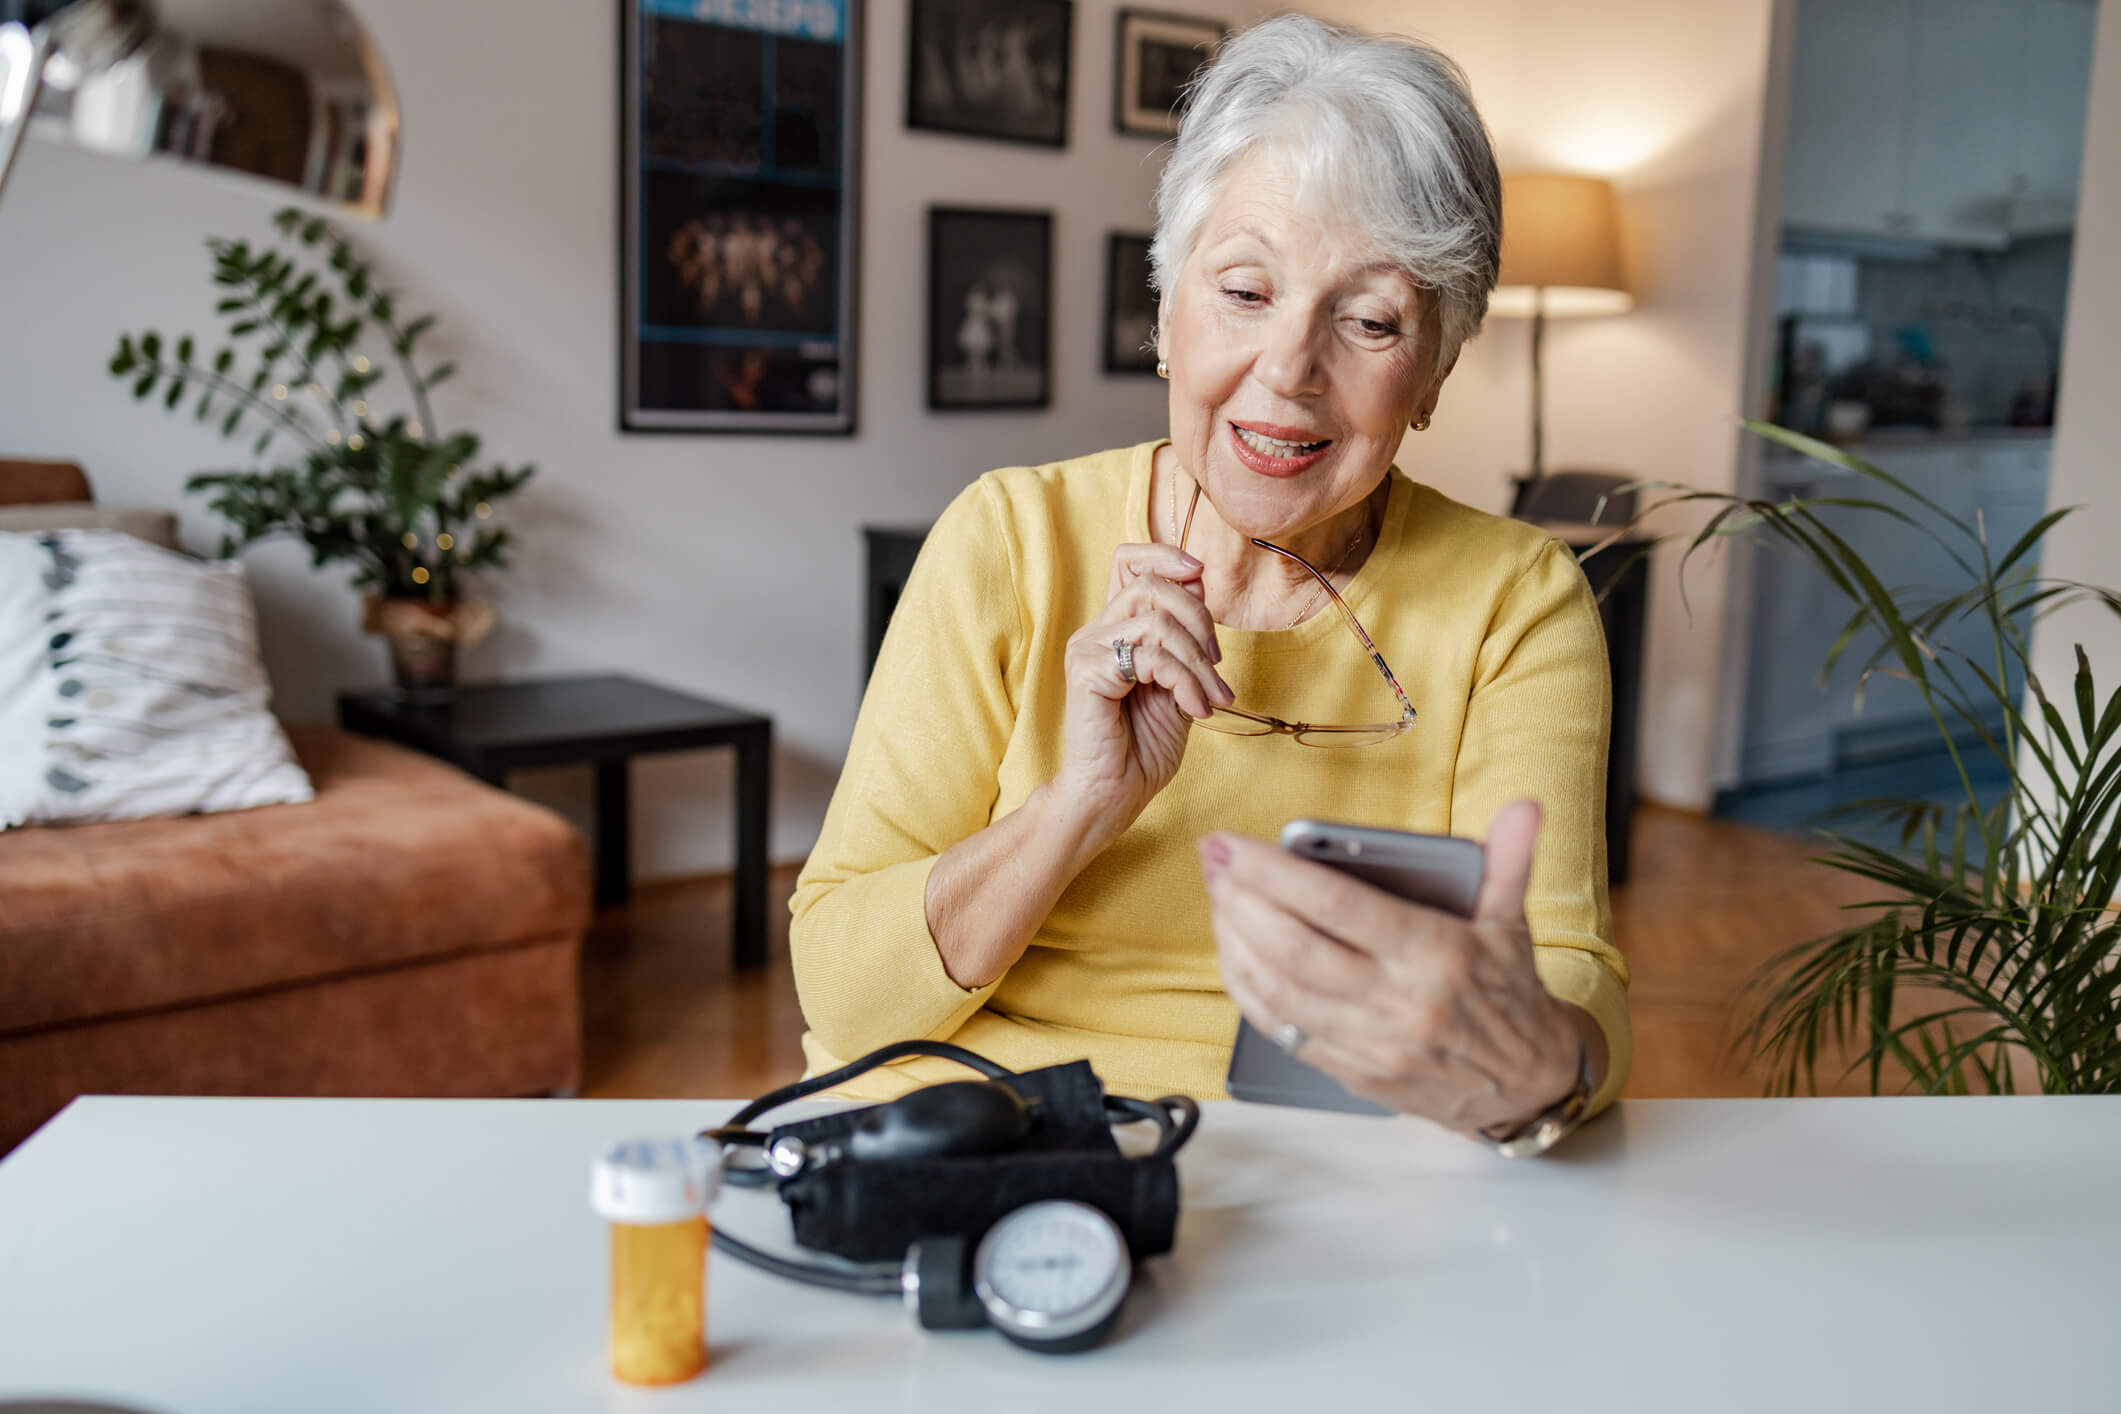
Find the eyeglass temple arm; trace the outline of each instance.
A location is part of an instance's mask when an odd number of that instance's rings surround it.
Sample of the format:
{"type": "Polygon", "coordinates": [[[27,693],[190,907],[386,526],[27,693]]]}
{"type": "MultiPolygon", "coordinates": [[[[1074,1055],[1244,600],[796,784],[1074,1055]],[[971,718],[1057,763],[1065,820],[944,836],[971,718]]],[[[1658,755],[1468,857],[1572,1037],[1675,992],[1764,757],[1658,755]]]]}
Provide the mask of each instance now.
{"type": "MultiPolygon", "coordinates": [[[[1300,556],[1254,536],[1250,543],[1290,559],[1317,579],[1349,627],[1356,635],[1401,706],[1403,720],[1415,717],[1415,710],[1373,641],[1325,575],[1300,556]]],[[[1190,534],[1190,528],[1201,497],[1202,487],[1195,482],[1180,531],[1177,548],[1183,552],[1190,534]]]]}
{"type": "Polygon", "coordinates": [[[1262,539],[1253,536],[1250,543],[1291,560],[1315,577],[1350,629],[1357,637],[1401,706],[1403,719],[1414,717],[1415,711],[1395,676],[1371,638],[1326,576],[1302,557],[1262,539]]]}

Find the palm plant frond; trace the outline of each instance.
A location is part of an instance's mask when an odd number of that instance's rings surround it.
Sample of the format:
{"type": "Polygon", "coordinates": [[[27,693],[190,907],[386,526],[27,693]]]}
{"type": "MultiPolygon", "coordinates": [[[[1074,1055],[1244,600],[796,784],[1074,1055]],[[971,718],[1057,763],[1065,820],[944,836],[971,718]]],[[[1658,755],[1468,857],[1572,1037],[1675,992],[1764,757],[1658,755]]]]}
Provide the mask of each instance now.
{"type": "Polygon", "coordinates": [[[1640,486],[1669,492],[1583,556],[1594,554],[1673,506],[1711,503],[1717,511],[1689,540],[1680,567],[1705,546],[1736,536],[1794,553],[1819,571],[1850,608],[1822,667],[1822,682],[1845,660],[1855,663],[1856,691],[1881,674],[1910,684],[1955,767],[1961,794],[1955,801],[1873,799],[1842,806],[1833,820],[1867,819],[1890,828],[1895,849],[1832,828],[1820,831],[1822,864],[1879,886],[1877,895],[1851,907],[1848,926],[1792,946],[1763,967],[1746,989],[1739,1045],[1767,1067],[1771,1094],[1810,1092],[1860,1072],[1873,1094],[1894,1086],[1925,1094],[2013,1093],[2029,1084],[2046,1093],[2121,1092],[2121,751],[2121,689],[2101,689],[2081,645],[2067,694],[2052,695],[2031,664],[2031,625],[2064,607],[2091,602],[2121,616],[2121,591],[2038,574],[2039,546],[2070,509],[2051,510],[1997,555],[1982,520],[1962,521],[1920,491],[1845,450],[1762,422],[1745,423],[1753,433],[1860,477],[1901,503],[1853,495],[1766,501],[1648,481],[1640,486]],[[1947,594],[1886,586],[1823,511],[1889,516],[1938,545],[1965,579],[1947,594]],[[2008,779],[2000,799],[1984,801],[1969,762],[1977,755],[2001,765],[2008,779]]]}

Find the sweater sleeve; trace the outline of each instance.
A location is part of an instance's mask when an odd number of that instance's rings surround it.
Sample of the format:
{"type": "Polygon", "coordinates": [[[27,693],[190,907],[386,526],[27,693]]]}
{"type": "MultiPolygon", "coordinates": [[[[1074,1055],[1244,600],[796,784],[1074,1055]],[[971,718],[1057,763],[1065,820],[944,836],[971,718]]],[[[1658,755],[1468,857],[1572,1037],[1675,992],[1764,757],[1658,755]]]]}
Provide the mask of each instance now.
{"type": "Polygon", "coordinates": [[[991,487],[980,480],[960,494],[929,533],[896,606],[859,713],[847,759],[818,839],[792,895],[790,941],[796,987],[805,1019],[816,1040],[836,1057],[849,1060],[895,1040],[948,1038],[979,1008],[1000,981],[969,992],[950,979],[926,922],[924,891],[939,854],[988,825],[999,793],[998,771],[1016,717],[1012,686],[1022,683],[1021,656],[1028,638],[1012,567],[1013,547],[991,487]]]}
{"type": "Polygon", "coordinates": [[[1564,546],[1549,539],[1502,599],[1480,649],[1453,783],[1453,833],[1483,836],[1496,812],[1510,800],[1529,795],[1542,803],[1543,819],[1525,903],[1539,974],[1552,995],[1590,1011],[1604,1033],[1610,1058],[1606,1079],[1593,1099],[1594,1110],[1608,1104],[1625,1083],[1632,1057],[1632,1035],[1626,1003],[1629,968],[1611,941],[1604,817],[1611,702],[1609,662],[1595,599],[1583,574],[1564,546]]]}

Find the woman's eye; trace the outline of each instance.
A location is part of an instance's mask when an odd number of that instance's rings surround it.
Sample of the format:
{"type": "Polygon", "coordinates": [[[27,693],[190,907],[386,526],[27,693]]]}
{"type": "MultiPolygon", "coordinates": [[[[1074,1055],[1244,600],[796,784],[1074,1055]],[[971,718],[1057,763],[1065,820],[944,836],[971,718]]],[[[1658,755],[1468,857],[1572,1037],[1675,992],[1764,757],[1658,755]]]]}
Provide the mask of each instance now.
{"type": "Polygon", "coordinates": [[[1383,337],[1395,335],[1399,332],[1396,326],[1389,323],[1371,319],[1360,319],[1359,324],[1365,334],[1374,337],[1383,337]]]}
{"type": "Polygon", "coordinates": [[[1239,303],[1250,304],[1260,301],[1264,297],[1258,292],[1235,288],[1225,288],[1222,292],[1225,296],[1234,300],[1239,303]]]}

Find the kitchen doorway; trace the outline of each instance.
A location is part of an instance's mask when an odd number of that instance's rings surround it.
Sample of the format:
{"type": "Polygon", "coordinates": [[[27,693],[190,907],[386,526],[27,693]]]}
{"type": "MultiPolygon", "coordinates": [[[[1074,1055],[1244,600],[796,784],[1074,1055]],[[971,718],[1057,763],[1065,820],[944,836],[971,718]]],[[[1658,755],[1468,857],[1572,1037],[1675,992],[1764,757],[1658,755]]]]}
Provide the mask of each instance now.
{"type": "MultiPolygon", "coordinates": [[[[1899,479],[1961,520],[1979,524],[1998,555],[2043,515],[2097,6],[2094,0],[1795,0],[1769,384],[1758,401],[1769,421],[1832,442],[1899,479]]],[[[1754,551],[1742,633],[1746,665],[1735,782],[1717,793],[1715,814],[1788,831],[1828,825],[1894,845],[1891,827],[1836,814],[1856,802],[1882,797],[1992,803],[2008,792],[2008,772],[1965,723],[1948,733],[1909,682],[1888,672],[1860,673],[1879,637],[1861,633],[1826,678],[1820,669],[1850,616],[1850,604],[1808,561],[1774,547],[1754,551]]],[[[1929,535],[1877,512],[1846,507],[1823,514],[1888,587],[1926,601],[1958,592],[1970,577],[1929,535]]],[[[1755,494],[1907,501],[1862,476],[1771,446],[1762,454],[1755,494]]],[[[1977,624],[1943,632],[1938,645],[1993,657],[1977,624]]]]}

